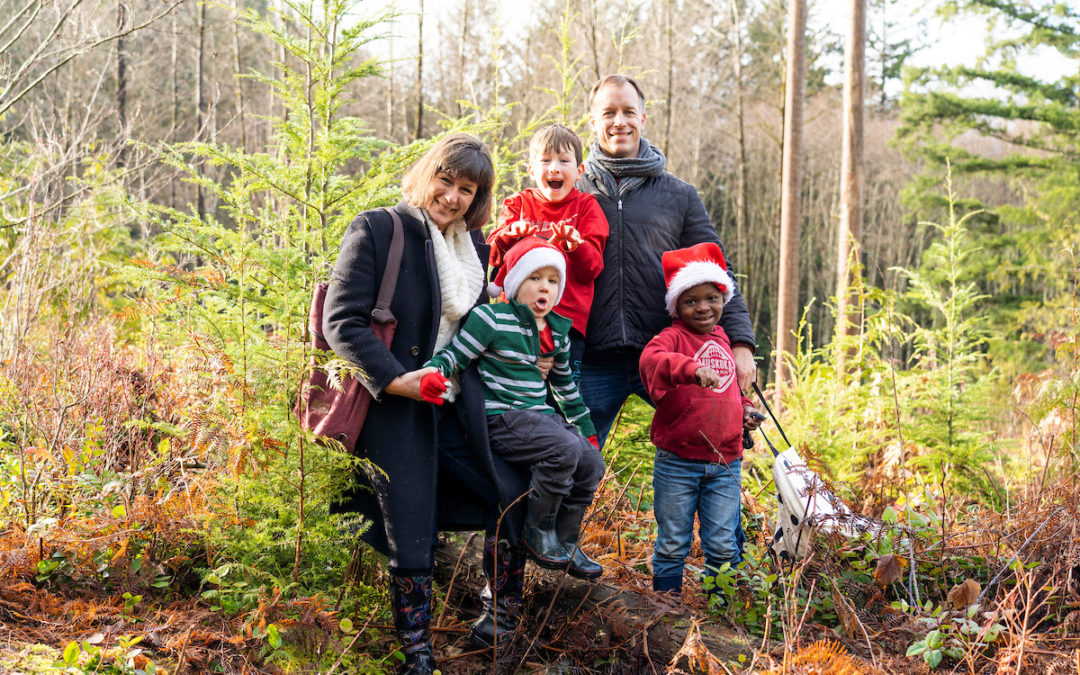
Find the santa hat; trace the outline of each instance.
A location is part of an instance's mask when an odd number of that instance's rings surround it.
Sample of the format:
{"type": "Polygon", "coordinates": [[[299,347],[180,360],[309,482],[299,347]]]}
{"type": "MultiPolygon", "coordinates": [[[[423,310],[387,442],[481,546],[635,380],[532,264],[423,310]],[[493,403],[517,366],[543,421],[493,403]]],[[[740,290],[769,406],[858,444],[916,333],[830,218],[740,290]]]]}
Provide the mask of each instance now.
{"type": "Polygon", "coordinates": [[[717,243],[707,242],[686,248],[664,252],[661,261],[667,287],[665,300],[669,316],[677,317],[676,307],[679,296],[687,290],[703,283],[712,283],[722,292],[724,305],[730,300],[735,288],[734,283],[726,270],[726,264],[722,251],[717,243]]]}
{"type": "Polygon", "coordinates": [[[536,270],[550,266],[556,268],[559,274],[558,290],[555,305],[561,300],[565,288],[566,268],[565,256],[561,250],[546,240],[536,236],[528,236],[521,239],[508,250],[493,282],[488,287],[488,292],[493,298],[504,292],[508,300],[514,299],[522,283],[536,270]]]}

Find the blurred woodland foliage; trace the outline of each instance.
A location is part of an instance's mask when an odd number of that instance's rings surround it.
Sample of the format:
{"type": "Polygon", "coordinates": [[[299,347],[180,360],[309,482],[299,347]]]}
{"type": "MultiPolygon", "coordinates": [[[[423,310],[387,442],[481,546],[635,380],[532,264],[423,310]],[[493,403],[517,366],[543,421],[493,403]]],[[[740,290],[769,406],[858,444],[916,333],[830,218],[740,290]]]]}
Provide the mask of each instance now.
{"type": "MultiPolygon", "coordinates": [[[[502,32],[509,7],[495,0],[451,0],[424,17],[424,38],[407,47],[386,37],[418,18],[343,0],[166,0],[0,0],[0,336],[0,522],[6,522],[0,570],[15,569],[49,592],[129,593],[115,611],[136,612],[135,593],[198,597],[234,619],[242,643],[218,658],[286,663],[300,655],[324,668],[342,655],[320,642],[281,641],[277,626],[328,632],[327,616],[351,616],[343,636],[380,611],[379,566],[341,541],[365,523],[329,515],[329,501],[356,460],[299,431],[290,409],[310,356],[305,324],[312,285],[326,276],[347,222],[363,209],[395,203],[401,173],[442,131],[464,129],[482,136],[496,156],[499,198],[523,187],[526,142],[539,124],[562,120],[587,136],[586,103],[592,81],[615,70],[639,77],[648,96],[646,137],[666,153],[670,170],[698,187],[734,263],[765,355],[775,312],[786,6],[782,1],[538,0],[520,36],[502,32]],[[738,196],[740,161],[748,180],[738,196]]],[[[1080,15],[1063,3],[960,0],[941,3],[940,13],[985,16],[996,36],[976,67],[904,69],[921,44],[902,29],[893,0],[871,1],[859,331],[848,339],[833,338],[839,154],[838,32],[827,28],[809,36],[800,282],[804,316],[793,384],[783,403],[789,434],[855,506],[875,516],[894,508],[913,526],[915,510],[978,504],[1010,521],[1019,504],[1063,499],[1057,484],[1075,485],[1080,453],[1075,414],[1080,403],[1080,227],[1080,15]],[[1054,82],[1022,74],[1023,56],[1053,50],[1076,67],[1054,82]]],[[[648,473],[649,448],[640,433],[649,413],[631,411],[613,467],[648,473]]],[[[155,648],[178,659],[214,659],[185,641],[155,648]]],[[[767,483],[766,453],[755,453],[748,474],[767,483]]],[[[345,662],[378,673],[384,664],[369,654],[345,662]]]]}

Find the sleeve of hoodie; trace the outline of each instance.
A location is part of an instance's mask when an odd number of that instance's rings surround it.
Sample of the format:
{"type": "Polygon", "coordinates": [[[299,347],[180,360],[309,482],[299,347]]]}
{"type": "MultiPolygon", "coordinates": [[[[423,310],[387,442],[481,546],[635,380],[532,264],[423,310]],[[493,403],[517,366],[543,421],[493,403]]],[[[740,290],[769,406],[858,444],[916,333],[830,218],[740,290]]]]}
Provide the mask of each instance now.
{"type": "Polygon", "coordinates": [[[488,236],[487,243],[491,247],[488,262],[492,269],[497,268],[502,265],[504,255],[519,238],[506,235],[507,227],[521,219],[522,205],[522,194],[518,193],[505,198],[496,225],[488,236]]]}
{"type": "Polygon", "coordinates": [[[720,323],[729,337],[732,345],[743,345],[756,350],[756,341],[750,317],[736,280],[736,270],[722,242],[719,242],[716,230],[697,191],[687,183],[688,198],[680,246],[684,248],[703,242],[717,242],[723,251],[728,271],[735,284],[732,297],[725,307],[720,323]]]}
{"type": "Polygon", "coordinates": [[[385,237],[386,245],[382,247],[384,257],[392,228],[389,215],[383,214],[386,222],[379,215],[368,212],[359,216],[350,224],[342,241],[325,298],[322,330],[328,344],[337,356],[358,366],[358,379],[376,399],[380,398],[383,390],[392,380],[406,372],[405,368],[371,329],[371,312],[376,302],[380,278],[375,238],[385,237]]]}
{"type": "Polygon", "coordinates": [[[609,224],[595,196],[583,192],[579,198],[581,202],[577,228],[583,242],[567,256],[570,262],[568,273],[573,275],[576,281],[582,284],[591,284],[601,272],[604,264],[603,253],[609,233],[609,224]]]}
{"type": "Polygon", "coordinates": [[[654,402],[659,403],[663,397],[677,386],[688,384],[696,384],[695,371],[701,366],[695,359],[676,351],[676,331],[669,329],[665,329],[651,340],[644,349],[639,361],[639,372],[643,384],[654,402]]]}

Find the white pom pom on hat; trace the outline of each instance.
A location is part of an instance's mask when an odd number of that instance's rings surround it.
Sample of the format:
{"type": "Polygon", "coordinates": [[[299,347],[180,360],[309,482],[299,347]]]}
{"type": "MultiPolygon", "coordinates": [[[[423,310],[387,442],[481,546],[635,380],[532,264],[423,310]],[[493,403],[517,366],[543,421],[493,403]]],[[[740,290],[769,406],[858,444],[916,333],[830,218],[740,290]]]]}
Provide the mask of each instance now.
{"type": "Polygon", "coordinates": [[[670,316],[677,317],[676,307],[679,296],[685,291],[703,283],[713,283],[722,292],[724,305],[730,300],[735,288],[734,283],[726,269],[726,262],[718,243],[706,242],[691,247],[664,252],[661,259],[667,290],[665,297],[666,307],[670,316]]]}

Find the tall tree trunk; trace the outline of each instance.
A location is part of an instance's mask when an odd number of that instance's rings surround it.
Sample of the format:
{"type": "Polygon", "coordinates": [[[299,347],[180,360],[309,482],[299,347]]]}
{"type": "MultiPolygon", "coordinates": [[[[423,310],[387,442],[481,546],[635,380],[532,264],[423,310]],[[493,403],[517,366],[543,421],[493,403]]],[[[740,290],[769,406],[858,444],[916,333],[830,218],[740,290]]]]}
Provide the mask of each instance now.
{"type": "MultiPolygon", "coordinates": [[[[736,215],[736,245],[741,254],[748,252],[747,228],[748,219],[747,178],[747,157],[745,131],[744,96],[744,84],[742,70],[742,58],[743,54],[741,18],[737,0],[729,0],[732,23],[732,45],[733,49],[732,60],[735,91],[737,158],[736,215]]],[[[749,258],[740,256],[736,258],[744,266],[748,264],[749,258]]]]}
{"type": "Polygon", "coordinates": [[[662,150],[665,155],[669,155],[669,145],[673,107],[673,66],[674,60],[673,37],[673,13],[672,8],[673,0],[667,0],[665,7],[667,53],[667,83],[666,100],[665,123],[662,150]]]}
{"type": "Polygon", "coordinates": [[[587,4],[588,18],[588,27],[587,36],[588,38],[594,76],[593,81],[599,81],[603,74],[601,71],[600,60],[600,53],[599,40],[597,35],[598,27],[597,28],[598,21],[596,4],[596,0],[588,0],[587,4]]]}
{"type": "MultiPolygon", "coordinates": [[[[248,151],[247,145],[245,104],[244,100],[242,70],[238,23],[235,19],[231,22],[232,28],[232,33],[235,81],[235,89],[237,112],[241,135],[241,147],[248,151]]],[[[233,9],[238,19],[241,11],[240,0],[233,0],[233,9]]]]}
{"type": "Polygon", "coordinates": [[[388,51],[388,56],[387,61],[389,70],[385,94],[386,110],[386,135],[388,139],[395,139],[394,132],[394,109],[395,79],[393,47],[394,41],[392,37],[387,37],[388,51]]]}
{"type": "MultiPolygon", "coordinates": [[[[851,23],[846,52],[845,83],[843,94],[843,115],[841,177],[841,207],[838,234],[837,265],[837,335],[849,336],[858,332],[851,309],[856,299],[851,297],[851,264],[857,256],[861,237],[863,157],[864,141],[864,103],[866,16],[866,0],[851,0],[851,23]]],[[[842,369],[846,353],[842,350],[839,356],[839,365],[842,369]]]]}
{"type": "Polygon", "coordinates": [[[803,105],[805,94],[805,38],[806,0],[790,0],[788,20],[787,61],[781,189],[781,208],[776,353],[775,359],[777,388],[780,392],[790,377],[786,357],[796,351],[795,331],[798,318],[799,251],[801,235],[800,190],[802,142],[803,105]]]}
{"type": "MultiPolygon", "coordinates": [[[[117,110],[119,130],[119,135],[121,139],[126,135],[127,123],[126,111],[127,107],[127,59],[125,38],[123,31],[126,20],[126,8],[123,0],[119,0],[117,4],[117,32],[121,33],[117,39],[117,110]]],[[[116,164],[119,168],[123,168],[126,162],[127,146],[122,141],[117,153],[116,164]]]]}
{"type": "MultiPolygon", "coordinates": [[[[205,86],[205,53],[206,3],[199,2],[197,10],[197,37],[196,41],[197,57],[196,80],[196,121],[195,140],[202,140],[205,127],[207,123],[207,106],[205,86]]],[[[196,197],[197,213],[200,218],[205,215],[205,200],[203,188],[196,183],[196,197]]]]}
{"type": "Polygon", "coordinates": [[[414,139],[418,140],[422,137],[423,121],[423,90],[422,86],[423,76],[423,41],[424,4],[423,0],[420,0],[418,16],[417,68],[417,75],[416,82],[417,110],[415,128],[414,139]]]}
{"type": "Polygon", "coordinates": [[[462,106],[462,101],[466,95],[465,89],[466,79],[465,75],[466,61],[466,45],[468,44],[469,34],[468,29],[471,23],[470,10],[470,4],[469,0],[465,0],[461,12],[461,30],[458,47],[458,84],[456,102],[457,114],[460,119],[464,114],[464,110],[462,106]]]}

